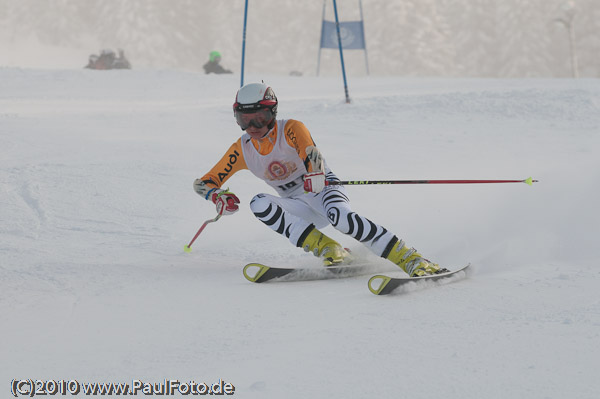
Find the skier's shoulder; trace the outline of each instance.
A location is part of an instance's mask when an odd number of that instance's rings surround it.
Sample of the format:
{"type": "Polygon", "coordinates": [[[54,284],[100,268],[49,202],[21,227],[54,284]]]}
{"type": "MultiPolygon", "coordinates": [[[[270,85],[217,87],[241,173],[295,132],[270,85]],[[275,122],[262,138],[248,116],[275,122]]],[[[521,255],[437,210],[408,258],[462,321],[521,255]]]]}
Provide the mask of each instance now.
{"type": "Polygon", "coordinates": [[[286,137],[291,136],[301,136],[310,135],[310,134],[304,123],[298,120],[294,119],[281,120],[281,126],[283,126],[283,131],[286,137]]]}
{"type": "Polygon", "coordinates": [[[304,123],[298,120],[294,119],[288,119],[286,120],[281,120],[284,127],[284,130],[291,129],[306,129],[304,123]]]}
{"type": "Polygon", "coordinates": [[[242,139],[248,134],[244,133],[244,135],[243,135],[236,140],[230,147],[230,151],[235,150],[240,150],[242,147],[242,139]]]}
{"type": "Polygon", "coordinates": [[[247,168],[245,161],[241,141],[243,137],[239,138],[232,144],[230,146],[224,154],[219,162],[214,166],[218,169],[222,169],[230,171],[233,165],[235,174],[235,170],[247,168]]]}
{"type": "Polygon", "coordinates": [[[309,131],[306,127],[303,122],[293,119],[284,120],[282,124],[284,127],[283,131],[288,144],[297,149],[301,146],[303,148],[312,143],[312,139],[309,131]]]}

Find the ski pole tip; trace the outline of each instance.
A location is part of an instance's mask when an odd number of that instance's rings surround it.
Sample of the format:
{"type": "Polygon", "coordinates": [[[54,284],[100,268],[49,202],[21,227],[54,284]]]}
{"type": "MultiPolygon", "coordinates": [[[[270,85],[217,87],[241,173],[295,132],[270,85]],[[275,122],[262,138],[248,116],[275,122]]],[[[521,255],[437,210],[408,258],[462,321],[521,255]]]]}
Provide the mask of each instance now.
{"type": "Polygon", "coordinates": [[[190,245],[185,245],[184,248],[184,252],[189,253],[190,253],[192,249],[190,249],[192,248],[188,246],[190,245]]]}
{"type": "Polygon", "coordinates": [[[530,185],[531,187],[534,182],[538,182],[538,180],[533,180],[532,177],[530,177],[526,179],[525,178],[524,182],[529,185],[530,185]]]}

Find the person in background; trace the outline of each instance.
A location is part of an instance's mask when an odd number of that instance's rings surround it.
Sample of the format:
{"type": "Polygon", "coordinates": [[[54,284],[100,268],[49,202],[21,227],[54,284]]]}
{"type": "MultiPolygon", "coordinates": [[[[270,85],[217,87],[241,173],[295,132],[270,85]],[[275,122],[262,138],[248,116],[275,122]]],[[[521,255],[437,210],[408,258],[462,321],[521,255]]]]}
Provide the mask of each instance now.
{"type": "Polygon", "coordinates": [[[94,54],[89,56],[88,64],[84,67],[90,69],[102,70],[119,69],[131,69],[131,64],[124,54],[124,51],[121,49],[118,50],[118,57],[113,50],[109,49],[105,49],[101,51],[100,57],[94,54]]]}
{"type": "Polygon", "coordinates": [[[211,51],[209,55],[209,60],[203,67],[206,74],[214,73],[217,74],[230,74],[233,72],[226,69],[220,65],[221,58],[221,54],[217,51],[211,51]]]}
{"type": "Polygon", "coordinates": [[[94,69],[105,70],[112,69],[112,67],[116,57],[116,55],[114,51],[110,49],[103,49],[100,54],[99,58],[96,61],[94,69]]]}
{"type": "Polygon", "coordinates": [[[414,248],[407,247],[404,241],[382,226],[352,211],[349,199],[344,187],[335,183],[340,181],[327,164],[305,125],[301,121],[290,119],[276,119],[278,101],[272,89],[263,83],[249,83],[238,90],[233,107],[235,119],[244,133],[228,150],[212,169],[202,177],[194,181],[194,190],[205,199],[215,203],[218,214],[227,215],[235,213],[239,208],[239,198],[227,189],[220,188],[236,172],[247,169],[274,189],[278,195],[262,193],[255,195],[249,205],[256,218],[273,230],[289,240],[292,244],[322,259],[325,266],[340,265],[347,263],[351,256],[339,243],[318,230],[330,224],[339,231],[356,239],[377,255],[389,260],[398,266],[410,276],[422,276],[449,271],[422,257],[414,248]]]}
{"type": "Polygon", "coordinates": [[[96,69],[96,63],[99,57],[95,54],[92,54],[89,56],[88,63],[85,67],[85,68],[92,69],[96,69]]]}
{"type": "Polygon", "coordinates": [[[112,67],[112,69],[131,69],[131,64],[124,54],[124,50],[122,49],[118,49],[118,56],[114,61],[112,67]]]}

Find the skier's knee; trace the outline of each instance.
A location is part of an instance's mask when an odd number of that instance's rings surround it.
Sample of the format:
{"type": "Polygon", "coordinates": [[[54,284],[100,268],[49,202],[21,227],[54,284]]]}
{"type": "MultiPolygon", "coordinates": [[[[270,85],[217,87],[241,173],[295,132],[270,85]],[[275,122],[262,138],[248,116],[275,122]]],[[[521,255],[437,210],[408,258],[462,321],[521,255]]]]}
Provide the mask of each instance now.
{"type": "Polygon", "coordinates": [[[267,209],[270,202],[267,197],[266,194],[258,194],[254,196],[250,202],[250,207],[252,211],[254,214],[258,213],[263,212],[267,209]]]}

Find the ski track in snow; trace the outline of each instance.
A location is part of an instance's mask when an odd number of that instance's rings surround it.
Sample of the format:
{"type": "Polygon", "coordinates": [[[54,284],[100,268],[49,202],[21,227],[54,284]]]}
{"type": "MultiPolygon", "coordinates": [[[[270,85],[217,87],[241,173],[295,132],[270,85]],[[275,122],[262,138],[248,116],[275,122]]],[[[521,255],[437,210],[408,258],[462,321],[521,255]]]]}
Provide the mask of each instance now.
{"type": "MultiPolygon", "coordinates": [[[[242,277],[242,266],[253,261],[275,266],[320,268],[319,260],[293,246],[255,220],[247,204],[256,193],[270,190],[247,171],[234,176],[225,184],[243,200],[240,212],[208,226],[187,254],[182,251],[204,220],[214,217],[214,207],[194,194],[191,182],[209,169],[240,134],[230,111],[239,78],[170,71],[102,71],[0,69],[0,317],[1,348],[0,385],[19,378],[113,382],[180,380],[214,383],[220,378],[236,386],[236,398],[333,398],[400,397],[423,398],[595,398],[600,388],[596,373],[600,357],[600,274],[596,244],[599,233],[600,85],[599,80],[350,78],[351,105],[344,103],[339,79],[248,75],[247,82],[265,79],[279,96],[279,117],[300,119],[308,126],[332,169],[341,179],[540,179],[532,188],[523,184],[500,185],[347,187],[354,210],[385,226],[429,258],[449,268],[472,263],[468,274],[436,283],[415,283],[395,294],[379,298],[367,290],[368,275],[322,281],[251,283],[242,277]]],[[[350,238],[328,227],[325,231],[374,265],[374,273],[401,274],[393,264],[375,257],[350,238]]]]}

